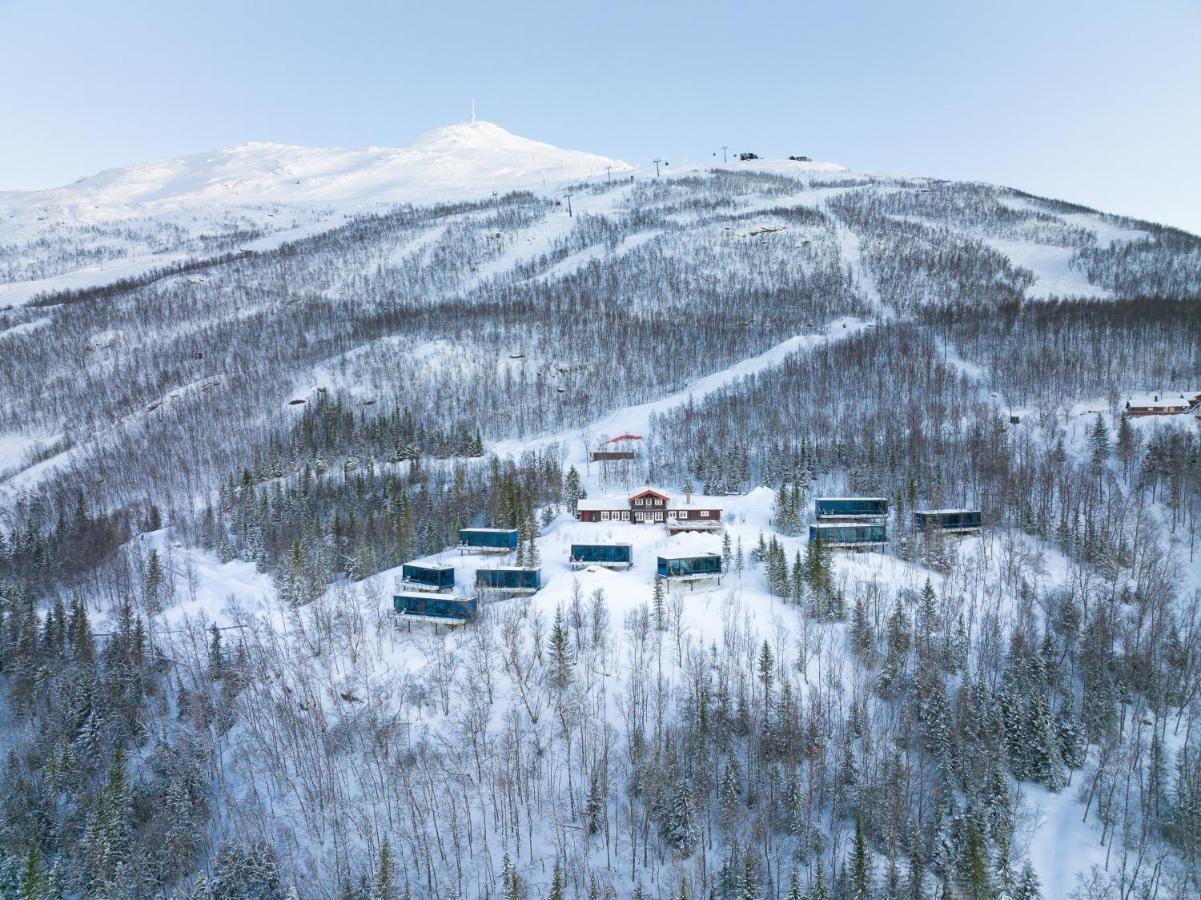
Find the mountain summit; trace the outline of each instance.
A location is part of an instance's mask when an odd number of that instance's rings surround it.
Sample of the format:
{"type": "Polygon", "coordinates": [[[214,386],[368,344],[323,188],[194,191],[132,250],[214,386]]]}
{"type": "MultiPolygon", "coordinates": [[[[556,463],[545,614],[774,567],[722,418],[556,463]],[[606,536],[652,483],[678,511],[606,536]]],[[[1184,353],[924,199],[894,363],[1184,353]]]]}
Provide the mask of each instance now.
{"type": "Polygon", "coordinates": [[[11,212],[37,210],[75,222],[133,214],[153,214],[196,204],[318,203],[323,204],[423,201],[458,198],[526,186],[537,187],[631,169],[626,162],[580,151],[567,150],[512,134],[494,123],[480,121],[437,128],[420,136],[411,146],[398,148],[328,149],[269,143],[249,143],[174,159],[107,170],[53,190],[0,192],[0,206],[11,212]]]}

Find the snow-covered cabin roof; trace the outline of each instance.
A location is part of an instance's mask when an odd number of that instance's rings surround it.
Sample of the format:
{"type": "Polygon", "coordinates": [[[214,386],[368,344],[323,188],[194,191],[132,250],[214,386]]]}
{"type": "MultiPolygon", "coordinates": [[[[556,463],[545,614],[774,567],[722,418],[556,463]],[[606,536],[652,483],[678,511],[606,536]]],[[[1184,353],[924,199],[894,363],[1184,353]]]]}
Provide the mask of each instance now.
{"type": "Polygon", "coordinates": [[[1201,391],[1190,390],[1181,392],[1177,391],[1169,392],[1133,394],[1128,397],[1126,402],[1128,406],[1140,408],[1166,408],[1187,407],[1201,400],[1201,391]]]}
{"type": "Polygon", "coordinates": [[[483,527],[468,527],[461,529],[461,531],[499,533],[509,533],[517,531],[517,529],[509,528],[483,527]]]}
{"type": "Polygon", "coordinates": [[[724,508],[724,504],[721,498],[717,498],[705,495],[693,495],[687,503],[683,497],[670,504],[669,509],[715,509],[720,510],[724,508]]]}
{"type": "Polygon", "coordinates": [[[577,502],[577,510],[588,511],[623,510],[629,510],[629,499],[623,496],[616,497],[580,498],[577,502]]]}
{"type": "MultiPolygon", "coordinates": [[[[630,500],[645,493],[645,489],[628,497],[620,496],[614,496],[595,498],[582,498],[577,501],[577,511],[595,511],[628,510],[630,500]]],[[[666,494],[659,494],[667,499],[666,509],[699,509],[720,510],[724,508],[723,502],[718,498],[701,495],[693,495],[690,502],[685,502],[683,497],[673,498],[666,494]]]]}
{"type": "Polygon", "coordinates": [[[926,509],[914,510],[914,512],[927,515],[937,515],[963,513],[979,513],[980,509],[962,508],[942,508],[938,509],[926,509]]]}

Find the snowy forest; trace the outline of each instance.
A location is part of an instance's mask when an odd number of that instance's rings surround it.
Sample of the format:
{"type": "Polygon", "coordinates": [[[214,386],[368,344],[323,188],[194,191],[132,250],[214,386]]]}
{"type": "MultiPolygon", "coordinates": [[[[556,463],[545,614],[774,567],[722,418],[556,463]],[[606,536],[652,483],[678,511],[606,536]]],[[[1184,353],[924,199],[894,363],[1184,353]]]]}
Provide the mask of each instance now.
{"type": "Polygon", "coordinates": [[[104,286],[57,291],[0,311],[0,435],[22,435],[0,464],[0,897],[234,898],[654,900],[1160,900],[1201,896],[1201,427],[1193,414],[1138,420],[1122,414],[1131,394],[1201,392],[1201,237],[987,184],[790,170],[778,163],[656,177],[628,176],[454,203],[391,206],[271,247],[244,248],[272,230],[234,208],[199,228],[133,221],[0,249],[0,281],[42,276],[146,247],[188,257],[104,286]],[[625,480],[726,499],[723,584],[699,598],[649,578],[573,575],[561,562],[580,496],[614,493],[585,451],[644,419],[643,449],[625,480]],[[454,632],[398,631],[390,614],[392,569],[456,544],[460,527],[518,528],[521,561],[554,573],[539,595],[482,605],[476,621],[454,632]],[[889,498],[889,547],[880,553],[838,553],[806,538],[813,497],[841,493],[889,498]],[[914,529],[915,509],[979,508],[988,527],[967,540],[914,529]]]}

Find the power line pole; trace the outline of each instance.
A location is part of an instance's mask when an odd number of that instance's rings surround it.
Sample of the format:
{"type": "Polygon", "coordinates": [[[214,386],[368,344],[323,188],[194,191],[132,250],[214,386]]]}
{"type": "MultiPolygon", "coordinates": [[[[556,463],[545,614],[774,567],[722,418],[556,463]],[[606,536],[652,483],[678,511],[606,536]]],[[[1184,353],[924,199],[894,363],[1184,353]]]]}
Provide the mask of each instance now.
{"type": "Polygon", "coordinates": [[[728,162],[727,156],[728,152],[728,145],[723,144],[721,149],[723,150],[723,164],[728,162]]]}
{"type": "Polygon", "coordinates": [[[666,166],[668,164],[667,161],[661,158],[656,158],[653,160],[656,170],[656,177],[658,178],[660,175],[660,165],[666,166]]]}

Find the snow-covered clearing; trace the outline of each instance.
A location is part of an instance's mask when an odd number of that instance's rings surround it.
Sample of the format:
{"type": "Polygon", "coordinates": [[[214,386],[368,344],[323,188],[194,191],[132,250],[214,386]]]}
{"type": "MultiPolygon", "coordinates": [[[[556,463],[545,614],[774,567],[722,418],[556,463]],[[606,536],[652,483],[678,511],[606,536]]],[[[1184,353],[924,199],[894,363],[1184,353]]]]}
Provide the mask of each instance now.
{"type": "MultiPolygon", "coordinates": [[[[830,322],[823,330],[793,336],[757,356],[742,360],[727,368],[696,380],[683,389],[653,402],[618,409],[593,422],[589,426],[529,440],[506,440],[490,445],[488,449],[499,456],[516,456],[525,450],[542,447],[557,443],[572,447],[581,440],[627,433],[642,434],[649,430],[651,416],[688,402],[700,400],[721,388],[778,364],[791,354],[809,351],[830,342],[843,340],[870,327],[870,323],[854,317],[845,317],[830,322]]],[[[586,449],[580,449],[571,459],[582,462],[585,458],[586,449]]]]}
{"type": "Polygon", "coordinates": [[[1086,297],[1109,298],[1113,294],[1105,288],[1092,284],[1083,270],[1071,264],[1075,250],[1069,247],[988,237],[981,239],[994,249],[1008,257],[1015,265],[1028,269],[1035,275],[1035,282],[1026,292],[1027,299],[1035,299],[1086,297]]]}

